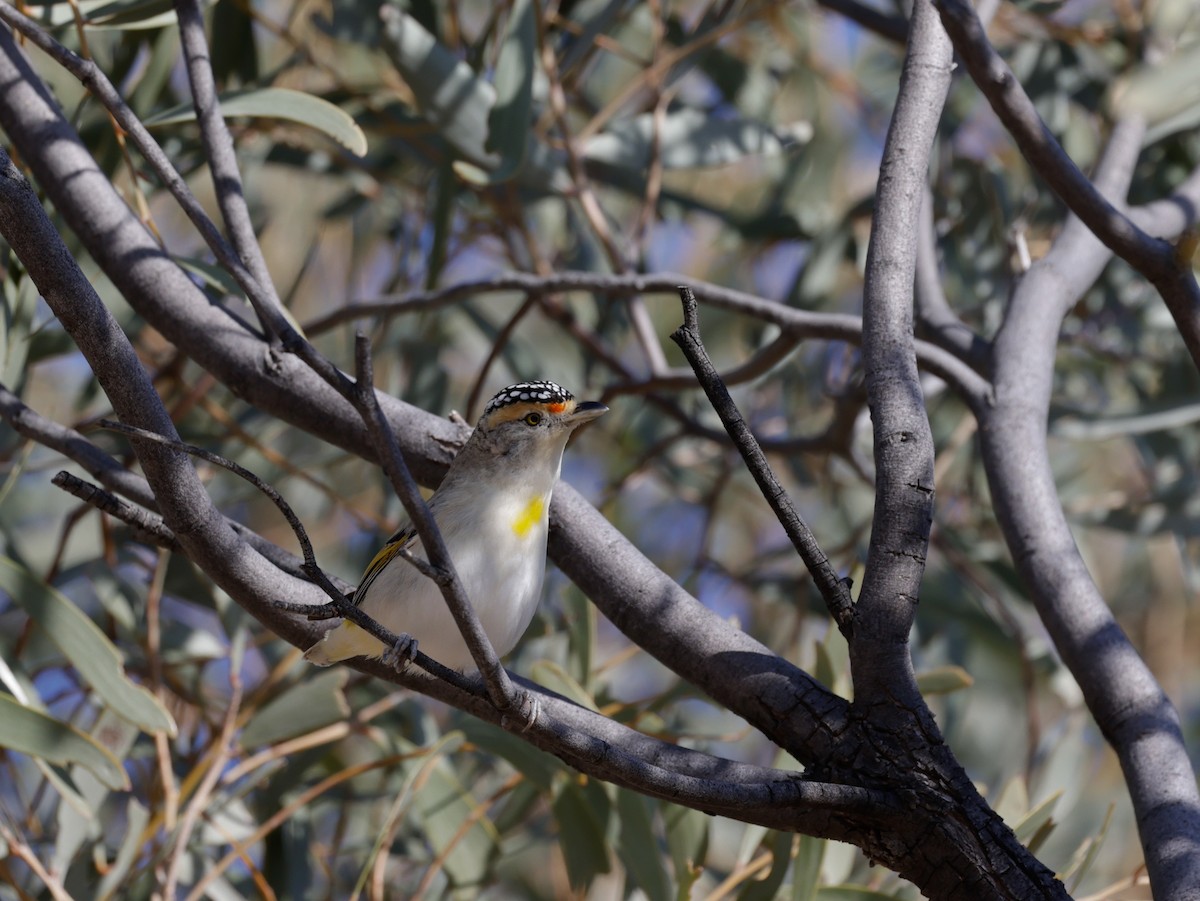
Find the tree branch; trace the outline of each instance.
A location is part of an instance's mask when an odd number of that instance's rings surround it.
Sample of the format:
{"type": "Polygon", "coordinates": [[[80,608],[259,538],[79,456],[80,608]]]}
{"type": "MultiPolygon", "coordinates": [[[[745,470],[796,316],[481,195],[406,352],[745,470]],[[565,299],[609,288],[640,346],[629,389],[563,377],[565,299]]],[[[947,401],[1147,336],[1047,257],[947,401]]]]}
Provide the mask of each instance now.
{"type": "Polygon", "coordinates": [[[917,240],[916,251],[915,303],[918,324],[934,344],[948,351],[986,377],[990,371],[991,345],[975,332],[954,313],[946,297],[938,262],[937,236],[933,210],[933,192],[925,186],[916,233],[917,240]]]}
{"type": "Polygon", "coordinates": [[[690,289],[684,286],[679,288],[683,306],[684,322],[671,336],[693,368],[697,379],[717,413],[769,506],[810,573],[830,613],[844,636],[851,637],[854,627],[854,608],[847,582],[839,578],[811,530],[799,515],[782,485],[777,480],[757,442],[708,356],[700,335],[696,299],[690,289]]]}
{"type": "MultiPolygon", "coordinates": [[[[180,38],[202,142],[211,172],[216,196],[233,249],[274,308],[281,309],[282,305],[258,243],[245,198],[232,140],[220,110],[200,5],[193,0],[175,0],[174,4],[180,32],[180,38]]],[[[264,331],[273,338],[274,332],[269,321],[260,320],[264,331]]]]}
{"type": "Polygon", "coordinates": [[[913,338],[913,300],[917,222],[928,176],[929,154],[950,80],[951,47],[928,0],[916,0],[899,94],[885,141],[867,255],[864,288],[863,353],[869,404],[873,422],[876,471],[876,499],[866,571],[857,606],[856,639],[851,645],[856,699],[903,698],[902,703],[921,704],[912,673],[907,640],[914,618],[927,551],[933,511],[933,443],[916,365],[913,338]]]}
{"type": "Polygon", "coordinates": [[[60,471],[52,478],[51,483],[87,504],[123,522],[152,545],[174,552],[182,551],[178,541],[164,523],[162,517],[126,502],[108,492],[65,471],[60,471]]]}
{"type": "Polygon", "coordinates": [[[398,446],[391,428],[376,399],[369,340],[360,332],[356,338],[356,384],[352,399],[366,425],[375,449],[395,493],[399,497],[417,532],[428,560],[436,574],[434,579],[477,666],[491,701],[498,709],[520,714],[522,721],[517,726],[527,728],[538,715],[530,695],[515,689],[501,664],[458,575],[437,523],[423,498],[398,446]]]}
{"type": "MultiPolygon", "coordinates": [[[[587,291],[615,296],[650,294],[677,296],[678,286],[687,283],[700,303],[746,315],[779,326],[793,342],[807,337],[861,343],[862,319],[846,314],[817,313],[674,273],[635,274],[621,275],[566,271],[543,276],[514,271],[433,290],[416,291],[397,296],[350,304],[305,325],[305,333],[315,335],[354,319],[370,316],[390,316],[439,309],[467,297],[487,293],[517,291],[532,295],[577,291],[587,291]]],[[[927,370],[945,380],[972,408],[989,403],[990,388],[986,380],[951,352],[922,340],[915,343],[918,360],[927,370]]],[[[670,376],[664,383],[664,391],[683,385],[670,376]]]]}
{"type": "MultiPolygon", "coordinates": [[[[981,418],[981,450],[997,517],[1017,569],[1060,656],[1080,686],[1089,709],[1120,760],[1137,817],[1142,845],[1156,898],[1185,897],[1200,881],[1200,800],[1177,713],[1115,619],[1096,586],[1075,543],[1060,502],[1049,457],[1046,434],[1060,324],[1109,261],[1111,253],[1078,217],[1071,215],[1047,256],[1036,262],[1017,286],[994,346],[996,405],[981,418]]],[[[1142,124],[1130,121],[1117,123],[1097,173],[1096,186],[1116,200],[1126,192],[1141,146],[1142,124]]]]}
{"type": "Polygon", "coordinates": [[[1081,221],[1109,248],[1145,276],[1157,288],[1172,315],[1195,366],[1200,369],[1200,290],[1192,271],[1190,259],[1180,259],[1171,243],[1147,234],[1097,190],[1056,141],[1012,71],[993,48],[977,15],[964,0],[935,0],[943,23],[972,77],[1031,166],[1081,221]]]}

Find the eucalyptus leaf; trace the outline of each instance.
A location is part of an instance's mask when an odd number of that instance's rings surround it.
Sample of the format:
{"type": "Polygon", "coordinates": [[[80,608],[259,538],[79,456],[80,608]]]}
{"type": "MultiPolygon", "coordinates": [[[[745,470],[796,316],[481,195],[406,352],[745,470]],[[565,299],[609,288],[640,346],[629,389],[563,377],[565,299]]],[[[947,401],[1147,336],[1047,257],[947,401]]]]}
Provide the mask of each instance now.
{"type": "Polygon", "coordinates": [[[576,703],[593,711],[599,711],[596,702],[580,684],[561,666],[553,661],[545,660],[538,660],[531,667],[530,674],[532,678],[549,689],[563,695],[576,703]]]}
{"type": "Polygon", "coordinates": [[[549,792],[555,776],[563,771],[563,766],[556,758],[525,741],[491,724],[477,718],[465,718],[459,727],[469,740],[487,752],[505,760],[521,773],[542,791],[549,792]]]}
{"type": "Polygon", "coordinates": [[[61,593],[39,581],[26,570],[7,557],[0,557],[0,589],[8,593],[44,631],[110,709],[146,732],[162,732],[175,736],[176,726],[170,715],[154,695],[143,687],[131,682],[124,672],[119,652],[97,626],[61,593]]]}
{"type": "Polygon", "coordinates": [[[1056,791],[1043,801],[1028,811],[1013,828],[1017,837],[1022,843],[1030,844],[1036,835],[1043,834],[1047,827],[1054,824],[1053,816],[1059,801],[1063,795],[1063,791],[1056,791]]]}
{"type": "Polygon", "coordinates": [[[822,862],[827,844],[827,840],[801,834],[794,860],[792,886],[792,901],[814,901],[820,879],[822,862]]]}
{"type": "Polygon", "coordinates": [[[437,761],[430,766],[425,777],[414,786],[413,805],[433,849],[445,859],[445,870],[456,887],[479,886],[484,879],[492,859],[498,852],[498,835],[488,816],[480,814],[481,801],[473,796],[464,786],[455,771],[444,755],[439,755],[437,761]]]}
{"type": "Polygon", "coordinates": [[[508,23],[496,67],[495,86],[496,100],[488,119],[488,134],[484,150],[499,154],[500,164],[490,175],[490,181],[495,183],[511,179],[523,166],[531,125],[533,82],[536,69],[537,37],[535,19],[531,0],[515,0],[508,12],[508,23]]]}
{"type": "Polygon", "coordinates": [[[552,803],[552,810],[558,825],[558,839],[571,885],[578,888],[589,885],[596,876],[610,871],[611,865],[606,834],[611,805],[604,793],[591,782],[583,786],[572,780],[564,780],[552,803]]]}
{"type": "Polygon", "coordinates": [[[351,713],[343,692],[349,674],[343,667],[326,671],[297,683],[257,711],[239,737],[239,744],[244,748],[253,748],[268,745],[311,732],[328,725],[345,720],[351,713]]]}
{"type": "MultiPolygon", "coordinates": [[[[1194,42],[1178,49],[1166,59],[1145,63],[1126,76],[1113,83],[1109,96],[1109,106],[1116,118],[1126,118],[1132,115],[1143,117],[1151,128],[1170,121],[1180,128],[1189,127],[1200,113],[1200,43],[1194,42]]],[[[1168,132],[1152,132],[1145,137],[1147,142],[1165,137],[1168,132]]]]}
{"type": "Polygon", "coordinates": [[[618,822],[616,849],[633,885],[637,886],[650,901],[671,901],[672,894],[663,856],[660,852],[659,843],[654,833],[649,802],[642,796],[623,789],[616,791],[616,810],[618,822]]]}
{"type": "Polygon", "coordinates": [[[85,768],[111,789],[125,789],[130,787],[129,779],[117,758],[89,736],[70,725],[41,712],[25,706],[6,693],[0,693],[0,746],[59,765],[77,764],[85,768]]]}
{"type": "Polygon", "coordinates": [[[614,123],[605,131],[591,138],[584,144],[583,153],[587,160],[642,171],[651,164],[657,139],[659,161],[665,169],[692,169],[717,167],[736,162],[747,157],[773,157],[801,145],[811,138],[811,128],[802,123],[790,131],[774,130],[760,123],[744,119],[719,117],[703,110],[684,108],[664,116],[656,134],[655,115],[649,113],[614,123]]]}
{"type": "Polygon", "coordinates": [[[958,665],[946,665],[925,670],[916,674],[917,686],[924,695],[939,694],[946,694],[968,688],[974,684],[974,680],[968,672],[958,665]]]}
{"type": "Polygon", "coordinates": [[[691,897],[691,888],[701,876],[707,853],[711,818],[702,812],[678,805],[664,803],[662,812],[668,849],[673,863],[678,899],[691,897]]]}
{"type": "MultiPolygon", "coordinates": [[[[218,98],[222,116],[226,118],[247,117],[285,120],[308,126],[325,134],[357,156],[366,155],[368,148],[366,136],[351,116],[330,102],[311,94],[287,88],[269,87],[222,93],[218,98]]],[[[193,105],[181,104],[144,119],[147,127],[157,127],[195,121],[196,115],[193,105]]]]}
{"type": "Polygon", "coordinates": [[[385,5],[379,13],[384,23],[381,46],[412,92],[421,112],[463,159],[486,171],[496,170],[501,162],[500,153],[487,150],[488,121],[496,101],[496,88],[478,76],[472,68],[449,51],[412,16],[395,7],[385,5]]]}
{"type": "Polygon", "coordinates": [[[773,901],[777,896],[790,866],[795,835],[791,833],[783,832],[776,832],[771,836],[770,843],[772,858],[771,868],[764,878],[749,881],[738,895],[739,901],[773,901]]]}

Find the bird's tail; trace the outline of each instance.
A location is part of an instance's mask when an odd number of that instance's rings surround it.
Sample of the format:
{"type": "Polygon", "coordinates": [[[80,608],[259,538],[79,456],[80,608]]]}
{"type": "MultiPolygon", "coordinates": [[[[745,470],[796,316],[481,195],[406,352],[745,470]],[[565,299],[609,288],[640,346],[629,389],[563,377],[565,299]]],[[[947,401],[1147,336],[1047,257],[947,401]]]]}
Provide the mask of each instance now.
{"type": "Polygon", "coordinates": [[[378,657],[384,652],[385,648],[379,640],[352,622],[344,621],[341,624],[325,633],[324,637],[306,651],[304,655],[305,659],[319,666],[327,666],[340,661],[359,656],[378,657]]]}

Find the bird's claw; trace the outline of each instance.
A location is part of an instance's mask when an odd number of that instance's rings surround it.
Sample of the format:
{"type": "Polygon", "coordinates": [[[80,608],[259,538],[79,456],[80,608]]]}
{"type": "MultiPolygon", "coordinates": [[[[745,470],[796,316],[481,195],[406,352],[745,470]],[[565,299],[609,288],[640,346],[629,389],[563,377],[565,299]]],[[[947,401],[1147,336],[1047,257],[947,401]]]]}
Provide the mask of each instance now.
{"type": "Polygon", "coordinates": [[[512,706],[502,715],[501,726],[507,730],[523,733],[528,732],[535,725],[540,714],[540,700],[532,693],[523,689],[519,689],[512,706]]]}
{"type": "Polygon", "coordinates": [[[399,673],[403,673],[412,661],[418,649],[418,643],[416,639],[406,633],[402,633],[397,639],[396,643],[385,651],[381,656],[382,663],[399,673]]]}

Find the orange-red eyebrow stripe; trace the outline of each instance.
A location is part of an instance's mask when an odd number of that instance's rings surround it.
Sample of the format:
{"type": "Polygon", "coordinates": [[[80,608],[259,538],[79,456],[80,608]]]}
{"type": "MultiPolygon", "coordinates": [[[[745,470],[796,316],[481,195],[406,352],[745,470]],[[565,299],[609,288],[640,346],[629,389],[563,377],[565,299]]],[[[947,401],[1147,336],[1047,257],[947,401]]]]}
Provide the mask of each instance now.
{"type": "Polygon", "coordinates": [[[556,402],[547,404],[547,409],[554,414],[558,414],[564,412],[567,406],[566,402],[556,402]]]}

